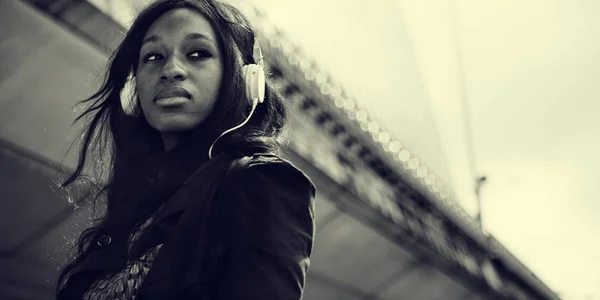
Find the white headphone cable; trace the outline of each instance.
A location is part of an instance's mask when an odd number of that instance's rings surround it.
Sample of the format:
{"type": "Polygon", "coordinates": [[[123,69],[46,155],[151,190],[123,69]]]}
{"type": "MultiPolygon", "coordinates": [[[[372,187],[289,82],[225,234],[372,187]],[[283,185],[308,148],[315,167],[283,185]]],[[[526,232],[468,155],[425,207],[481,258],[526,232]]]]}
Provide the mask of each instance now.
{"type": "Polygon", "coordinates": [[[214,146],[219,139],[226,134],[238,129],[245,125],[250,119],[254,112],[258,104],[258,98],[254,98],[253,101],[252,105],[251,110],[247,118],[240,124],[225,131],[218,137],[215,140],[211,145],[209,149],[208,154],[209,159],[212,159],[212,150],[214,146]]]}

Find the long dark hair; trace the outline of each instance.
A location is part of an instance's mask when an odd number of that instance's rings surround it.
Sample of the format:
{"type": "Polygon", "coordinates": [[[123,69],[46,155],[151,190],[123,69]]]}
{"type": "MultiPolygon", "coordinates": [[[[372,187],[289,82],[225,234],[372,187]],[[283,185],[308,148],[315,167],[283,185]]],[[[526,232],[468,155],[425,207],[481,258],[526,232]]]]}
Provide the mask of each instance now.
{"type": "MultiPolygon", "coordinates": [[[[57,293],[69,273],[74,270],[95,246],[94,242],[104,230],[136,221],[143,215],[130,210],[113,210],[125,199],[118,197],[129,185],[131,169],[145,161],[149,157],[164,150],[158,132],[149,125],[143,116],[136,94],[132,95],[133,111],[125,113],[121,101],[121,94],[128,80],[135,76],[143,37],[153,22],[166,12],[178,8],[192,9],[204,15],[214,28],[222,54],[224,70],[217,100],[212,112],[201,125],[201,130],[193,131],[188,137],[213,140],[226,130],[242,122],[249,111],[244,81],[241,70],[242,65],[254,63],[252,53],[255,35],[248,20],[234,6],[210,0],[160,0],[152,3],[138,15],[124,39],[110,59],[103,83],[97,92],[79,103],[88,105],[84,112],[76,118],[75,122],[87,120],[83,133],[78,161],[74,172],[62,183],[63,188],[76,182],[91,172],[101,182],[99,195],[106,194],[106,214],[97,220],[95,225],[85,230],[76,242],[77,252],[74,259],[63,268],[58,278],[57,293]]],[[[248,123],[241,128],[220,138],[213,148],[213,156],[228,152],[261,151],[278,153],[281,149],[287,114],[281,97],[268,78],[265,101],[257,107],[248,123]]]]}

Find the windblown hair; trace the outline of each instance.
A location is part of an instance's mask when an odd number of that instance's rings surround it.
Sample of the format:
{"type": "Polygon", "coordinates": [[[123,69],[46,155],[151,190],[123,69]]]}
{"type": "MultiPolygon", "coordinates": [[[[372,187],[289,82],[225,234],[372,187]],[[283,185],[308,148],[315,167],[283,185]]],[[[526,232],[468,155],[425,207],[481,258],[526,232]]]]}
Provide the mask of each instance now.
{"type": "MultiPolygon", "coordinates": [[[[95,247],[94,242],[102,231],[144,217],[134,212],[113,212],[112,208],[119,205],[121,200],[117,195],[128,186],[128,169],[132,166],[143,162],[150,154],[164,152],[160,135],[144,118],[136,94],[132,95],[133,112],[125,112],[121,100],[121,94],[128,81],[135,77],[143,38],[154,21],[171,9],[186,8],[199,12],[206,17],[214,28],[223,59],[223,76],[216,103],[211,113],[201,125],[203,129],[186,137],[191,138],[216,139],[222,132],[242,122],[249,111],[244,80],[241,69],[243,65],[253,63],[253,47],[255,34],[248,21],[234,6],[210,0],[160,0],[152,3],[138,15],[124,39],[111,57],[101,87],[90,98],[80,101],[88,107],[74,122],[86,120],[77,164],[75,169],[62,185],[63,188],[76,182],[91,171],[103,184],[100,188],[101,192],[106,192],[106,214],[98,220],[96,225],[85,230],[76,242],[77,251],[75,258],[62,269],[58,279],[57,292],[66,278],[85,258],[95,247]]],[[[223,136],[214,146],[213,156],[228,152],[260,151],[278,153],[281,149],[287,117],[286,109],[279,94],[268,78],[264,103],[258,105],[248,123],[241,128],[223,136]]]]}

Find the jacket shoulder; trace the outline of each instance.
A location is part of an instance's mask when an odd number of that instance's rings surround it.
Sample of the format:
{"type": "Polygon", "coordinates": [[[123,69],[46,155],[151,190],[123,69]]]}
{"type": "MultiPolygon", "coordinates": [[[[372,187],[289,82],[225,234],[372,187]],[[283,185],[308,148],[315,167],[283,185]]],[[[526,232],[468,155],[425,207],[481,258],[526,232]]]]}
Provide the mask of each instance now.
{"type": "Polygon", "coordinates": [[[250,156],[246,156],[238,160],[232,167],[239,169],[241,174],[246,174],[249,176],[264,176],[274,178],[281,181],[291,181],[296,184],[300,184],[303,183],[308,185],[314,195],[316,190],[315,186],[310,177],[290,161],[278,155],[269,153],[261,153],[250,156]]]}

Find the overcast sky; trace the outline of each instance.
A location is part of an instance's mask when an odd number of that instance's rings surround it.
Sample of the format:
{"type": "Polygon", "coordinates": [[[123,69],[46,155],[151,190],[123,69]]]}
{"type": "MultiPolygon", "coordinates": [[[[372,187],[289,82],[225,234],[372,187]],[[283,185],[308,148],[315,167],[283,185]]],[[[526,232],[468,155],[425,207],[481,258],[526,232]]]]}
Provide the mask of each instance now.
{"type": "Polygon", "coordinates": [[[600,299],[600,203],[597,198],[600,193],[600,118],[596,116],[600,111],[600,84],[600,2],[592,0],[454,0],[374,0],[370,1],[330,0],[255,0],[288,35],[350,91],[363,106],[398,139],[410,148],[452,185],[458,200],[469,212],[474,212],[475,200],[472,190],[472,173],[468,165],[461,87],[463,83],[470,105],[477,169],[490,178],[482,191],[485,227],[492,233],[554,290],[567,299],[600,299]],[[461,83],[460,56],[465,80],[461,83]]]}

